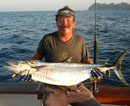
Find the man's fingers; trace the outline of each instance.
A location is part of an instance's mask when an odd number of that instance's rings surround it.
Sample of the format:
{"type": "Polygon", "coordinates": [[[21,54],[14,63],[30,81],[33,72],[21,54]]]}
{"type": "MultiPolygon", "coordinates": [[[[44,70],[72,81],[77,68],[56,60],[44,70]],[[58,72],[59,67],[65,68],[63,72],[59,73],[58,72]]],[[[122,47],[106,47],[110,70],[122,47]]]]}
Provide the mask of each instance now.
{"type": "Polygon", "coordinates": [[[98,68],[94,68],[95,72],[101,77],[105,76],[104,75],[98,68]]]}
{"type": "Polygon", "coordinates": [[[30,72],[30,70],[26,70],[22,72],[20,78],[20,80],[27,81],[31,81],[32,76],[30,72]]]}
{"type": "Polygon", "coordinates": [[[94,68],[93,70],[92,68],[91,74],[93,78],[99,78],[99,79],[103,77],[104,74],[101,72],[100,71],[98,68],[94,68]]]}
{"type": "Polygon", "coordinates": [[[13,75],[12,73],[12,78],[18,77],[16,76],[19,74],[14,73],[13,75]]]}

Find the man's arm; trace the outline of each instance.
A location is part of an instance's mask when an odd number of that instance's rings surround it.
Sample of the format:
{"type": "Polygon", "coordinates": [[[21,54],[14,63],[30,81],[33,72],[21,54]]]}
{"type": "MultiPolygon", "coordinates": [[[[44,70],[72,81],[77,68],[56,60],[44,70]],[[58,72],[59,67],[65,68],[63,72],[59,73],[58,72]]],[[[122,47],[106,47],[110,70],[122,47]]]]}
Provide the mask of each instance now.
{"type": "Polygon", "coordinates": [[[41,60],[43,58],[37,54],[39,53],[36,53],[33,57],[29,59],[30,61],[37,60],[41,60]]]}
{"type": "Polygon", "coordinates": [[[81,63],[93,64],[94,64],[92,60],[89,58],[86,60],[82,60],[81,63]]]}

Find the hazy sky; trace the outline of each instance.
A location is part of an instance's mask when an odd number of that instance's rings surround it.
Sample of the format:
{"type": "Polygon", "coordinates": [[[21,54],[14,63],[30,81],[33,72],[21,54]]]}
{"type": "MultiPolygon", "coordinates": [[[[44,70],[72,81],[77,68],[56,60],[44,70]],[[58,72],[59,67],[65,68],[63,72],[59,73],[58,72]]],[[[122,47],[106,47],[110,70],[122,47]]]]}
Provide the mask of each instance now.
{"type": "MultiPolygon", "coordinates": [[[[0,0],[0,11],[33,11],[44,10],[42,11],[46,10],[44,11],[49,10],[57,10],[62,7],[66,5],[70,6],[72,9],[77,10],[87,10],[90,5],[96,1],[94,0],[0,0]]],[[[97,2],[102,3],[113,3],[111,2],[115,3],[126,2],[130,4],[130,0],[97,0],[97,2]]]]}

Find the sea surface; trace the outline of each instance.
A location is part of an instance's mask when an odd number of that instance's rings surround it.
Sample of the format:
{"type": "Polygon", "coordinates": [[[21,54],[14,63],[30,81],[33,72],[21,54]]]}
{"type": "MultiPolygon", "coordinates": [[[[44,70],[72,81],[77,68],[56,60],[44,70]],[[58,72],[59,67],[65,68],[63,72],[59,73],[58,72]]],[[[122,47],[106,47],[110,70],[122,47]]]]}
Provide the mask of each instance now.
{"type": "MultiPolygon", "coordinates": [[[[33,56],[36,51],[39,42],[42,37],[46,34],[57,30],[56,22],[55,21],[55,17],[56,11],[34,11],[26,12],[28,11],[24,12],[0,12],[0,81],[1,83],[22,82],[17,79],[18,78],[13,78],[11,77],[12,73],[2,68],[2,65],[4,65],[6,61],[27,60],[33,56]]],[[[110,63],[108,64],[112,64],[116,59],[125,49],[130,48],[130,11],[97,11],[97,32],[98,54],[98,64],[106,62],[110,63]]],[[[94,11],[76,11],[76,24],[73,32],[82,36],[85,40],[90,53],[90,57],[93,61],[93,45],[95,24],[94,11]]],[[[106,75],[98,84],[101,85],[125,86],[117,77],[113,71],[111,71],[111,77],[109,78],[108,79],[106,75]]],[[[122,63],[122,72],[127,82],[130,84],[130,51],[125,57],[122,63]]],[[[88,83],[90,82],[85,82],[88,83]]]]}

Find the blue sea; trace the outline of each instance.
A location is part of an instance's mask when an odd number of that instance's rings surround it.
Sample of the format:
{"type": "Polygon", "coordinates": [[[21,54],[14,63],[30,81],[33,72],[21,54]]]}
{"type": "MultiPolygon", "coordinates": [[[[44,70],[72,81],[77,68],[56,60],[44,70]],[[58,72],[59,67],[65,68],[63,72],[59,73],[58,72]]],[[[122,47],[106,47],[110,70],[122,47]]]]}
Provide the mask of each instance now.
{"type": "MultiPolygon", "coordinates": [[[[32,11],[26,12],[28,11],[24,12],[0,12],[0,81],[1,83],[16,82],[21,82],[16,78],[12,78],[11,76],[12,72],[10,72],[2,68],[2,65],[6,64],[3,62],[8,61],[25,60],[29,60],[34,54],[36,51],[39,42],[42,37],[46,34],[57,30],[56,22],[55,21],[55,17],[56,11],[32,11]]],[[[130,11],[97,11],[97,32],[98,54],[98,63],[102,63],[106,61],[110,64],[112,64],[116,59],[125,49],[130,48],[130,11]]],[[[95,21],[94,15],[94,11],[76,11],[76,24],[73,32],[82,36],[85,40],[90,53],[90,57],[93,61],[93,45],[95,21]]],[[[113,71],[111,71],[111,77],[109,78],[108,79],[106,75],[98,84],[103,85],[124,86],[125,86],[117,77],[113,71]]],[[[130,84],[130,51],[125,57],[122,63],[122,72],[127,82],[130,84]]]]}

